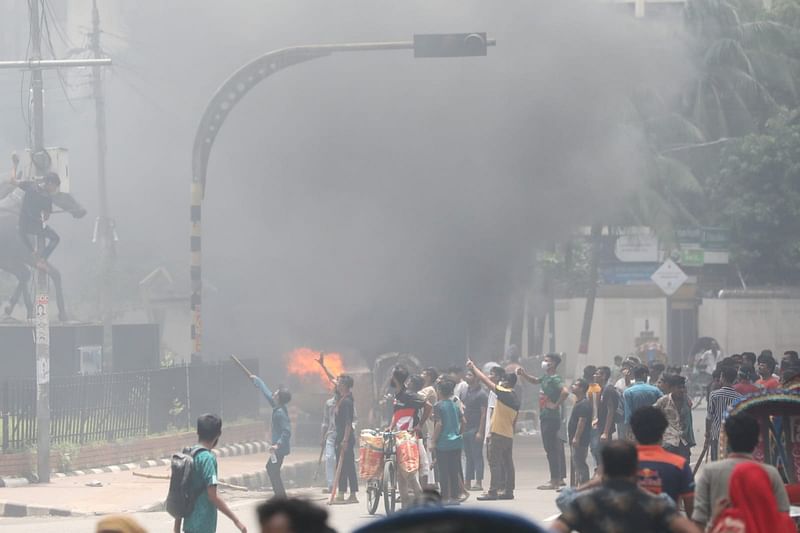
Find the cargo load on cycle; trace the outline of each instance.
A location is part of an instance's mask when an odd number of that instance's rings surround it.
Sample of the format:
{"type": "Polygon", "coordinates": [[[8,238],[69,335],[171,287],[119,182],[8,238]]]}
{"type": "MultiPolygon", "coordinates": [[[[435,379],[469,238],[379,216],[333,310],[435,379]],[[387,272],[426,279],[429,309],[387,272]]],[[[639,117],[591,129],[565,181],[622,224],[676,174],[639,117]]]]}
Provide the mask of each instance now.
{"type": "Polygon", "coordinates": [[[393,369],[390,386],[393,414],[389,427],[386,431],[362,430],[360,440],[360,477],[367,482],[367,509],[370,514],[374,514],[382,496],[387,514],[394,513],[398,491],[404,508],[409,504],[409,488],[416,497],[421,496],[422,490],[418,477],[421,468],[429,467],[429,461],[418,429],[430,416],[432,406],[418,394],[407,389],[409,373],[406,367],[398,365],[393,369]]]}

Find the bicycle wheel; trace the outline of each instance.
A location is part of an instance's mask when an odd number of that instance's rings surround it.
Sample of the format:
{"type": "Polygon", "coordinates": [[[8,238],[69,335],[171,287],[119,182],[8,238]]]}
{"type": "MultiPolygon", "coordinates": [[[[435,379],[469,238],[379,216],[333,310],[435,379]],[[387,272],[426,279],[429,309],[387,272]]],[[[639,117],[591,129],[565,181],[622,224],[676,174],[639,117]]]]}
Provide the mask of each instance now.
{"type": "Polygon", "coordinates": [[[395,465],[393,461],[387,461],[384,466],[383,486],[382,488],[385,511],[387,516],[395,512],[396,504],[397,481],[395,465]]]}
{"type": "Polygon", "coordinates": [[[367,484],[367,510],[370,515],[374,515],[377,509],[380,499],[381,495],[380,493],[379,482],[374,480],[370,480],[367,484]]]}

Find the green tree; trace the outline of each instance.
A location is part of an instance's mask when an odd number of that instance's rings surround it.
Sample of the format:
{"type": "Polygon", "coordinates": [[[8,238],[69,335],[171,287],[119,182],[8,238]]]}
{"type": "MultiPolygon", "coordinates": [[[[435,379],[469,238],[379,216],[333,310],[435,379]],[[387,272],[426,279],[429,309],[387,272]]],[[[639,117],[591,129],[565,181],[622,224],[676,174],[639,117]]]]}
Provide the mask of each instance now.
{"type": "Polygon", "coordinates": [[[763,9],[761,1],[688,0],[685,10],[685,22],[690,35],[689,43],[692,57],[696,58],[696,78],[684,95],[681,103],[682,113],[700,129],[708,140],[740,136],[761,131],[769,118],[777,113],[780,106],[794,107],[798,101],[797,81],[800,70],[797,52],[798,34],[796,29],[777,19],[780,13],[763,9]]]}
{"type": "Polygon", "coordinates": [[[750,284],[776,284],[800,282],[800,124],[789,119],[783,118],[770,122],[764,133],[750,135],[727,146],[723,151],[720,173],[707,183],[711,209],[717,224],[731,228],[732,234],[732,248],[733,260],[750,284]]]}

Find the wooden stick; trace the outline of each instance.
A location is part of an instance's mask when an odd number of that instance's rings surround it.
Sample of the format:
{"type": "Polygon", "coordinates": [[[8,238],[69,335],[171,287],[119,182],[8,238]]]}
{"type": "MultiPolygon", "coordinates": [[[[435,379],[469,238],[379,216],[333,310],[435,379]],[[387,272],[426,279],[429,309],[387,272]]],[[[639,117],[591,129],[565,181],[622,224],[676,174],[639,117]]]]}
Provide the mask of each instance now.
{"type": "MultiPolygon", "coordinates": [[[[169,480],[171,476],[167,475],[161,475],[142,473],[134,471],[133,470],[132,475],[135,476],[150,479],[169,480]]],[[[221,487],[233,490],[244,491],[250,491],[247,487],[229,484],[224,482],[218,481],[218,485],[221,487]]]]}
{"type": "Polygon", "coordinates": [[[341,446],[333,484],[329,500],[327,505],[332,505],[338,489],[338,486],[342,471],[344,455],[347,449],[346,442],[348,444],[352,428],[353,427],[348,426],[345,430],[344,444],[341,446]]]}
{"type": "Polygon", "coordinates": [[[693,470],[693,476],[697,476],[696,475],[710,447],[710,441],[706,440],[702,451],[693,470]]]}
{"type": "Polygon", "coordinates": [[[234,355],[230,355],[230,357],[241,369],[245,374],[249,377],[254,374],[234,355]]]}
{"type": "Polygon", "coordinates": [[[170,475],[159,475],[143,473],[133,471],[132,474],[134,476],[146,478],[151,479],[163,479],[167,480],[170,479],[170,475]]]}
{"type": "Polygon", "coordinates": [[[313,480],[315,483],[317,479],[319,474],[324,452],[326,447],[326,440],[328,439],[324,439],[322,443],[321,449],[317,465],[314,473],[313,480]]]}

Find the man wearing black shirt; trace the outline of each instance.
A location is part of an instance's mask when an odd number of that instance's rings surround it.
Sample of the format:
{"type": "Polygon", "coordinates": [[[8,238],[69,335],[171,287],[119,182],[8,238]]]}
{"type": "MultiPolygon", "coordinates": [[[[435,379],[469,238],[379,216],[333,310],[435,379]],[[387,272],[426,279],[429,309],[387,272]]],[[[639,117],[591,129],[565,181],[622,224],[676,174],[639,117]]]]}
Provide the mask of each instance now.
{"type": "Polygon", "coordinates": [[[591,433],[592,407],[586,396],[589,384],[583,379],[577,379],[572,386],[572,392],[576,399],[568,424],[568,434],[572,451],[572,467],[575,474],[575,485],[579,486],[589,480],[589,470],[587,459],[591,433]]]}
{"type": "Polygon", "coordinates": [[[596,381],[602,388],[598,413],[597,428],[600,432],[600,443],[605,443],[611,440],[615,431],[615,418],[620,399],[618,392],[614,385],[609,382],[611,372],[608,366],[603,366],[598,368],[595,374],[596,381]]]}
{"type": "Polygon", "coordinates": [[[334,503],[358,503],[357,494],[358,484],[355,466],[354,448],[355,440],[353,428],[354,412],[354,405],[352,395],[353,378],[347,375],[340,375],[337,381],[337,386],[340,398],[335,409],[334,421],[336,429],[336,455],[341,464],[341,470],[339,479],[338,490],[334,503]],[[344,496],[349,483],[350,489],[350,498],[345,501],[344,496]]]}
{"type": "Polygon", "coordinates": [[[38,254],[41,259],[47,259],[52,253],[60,241],[58,234],[50,227],[46,223],[52,213],[52,195],[58,192],[60,185],[60,179],[58,175],[52,172],[47,173],[41,181],[41,183],[18,180],[14,171],[10,182],[25,191],[20,211],[19,220],[19,231],[23,242],[31,251],[35,251],[35,238],[40,235],[45,238],[46,246],[38,254]]]}

